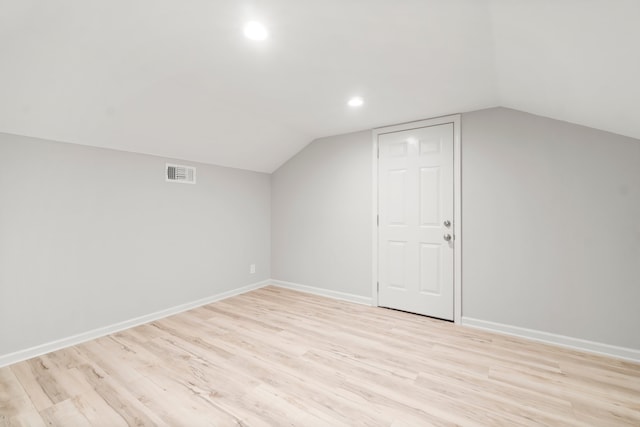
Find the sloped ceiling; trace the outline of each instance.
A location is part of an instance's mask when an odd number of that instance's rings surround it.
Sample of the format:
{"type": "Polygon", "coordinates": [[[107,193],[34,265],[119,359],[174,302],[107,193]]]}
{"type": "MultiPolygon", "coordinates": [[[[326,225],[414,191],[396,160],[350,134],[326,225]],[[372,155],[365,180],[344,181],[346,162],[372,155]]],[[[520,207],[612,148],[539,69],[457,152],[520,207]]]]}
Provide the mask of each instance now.
{"type": "Polygon", "coordinates": [[[496,77],[500,105],[633,137],[640,138],[640,0],[495,0],[491,4],[496,77]]]}
{"type": "Polygon", "coordinates": [[[291,0],[255,1],[228,0],[0,0],[0,131],[267,172],[271,172],[315,138],[406,121],[500,105],[640,138],[640,2],[636,0],[334,0],[311,1],[291,0]],[[262,20],[270,29],[270,39],[259,43],[243,38],[242,25],[249,20],[262,20]],[[357,110],[347,106],[346,101],[355,94],[364,97],[365,105],[357,110]]]}

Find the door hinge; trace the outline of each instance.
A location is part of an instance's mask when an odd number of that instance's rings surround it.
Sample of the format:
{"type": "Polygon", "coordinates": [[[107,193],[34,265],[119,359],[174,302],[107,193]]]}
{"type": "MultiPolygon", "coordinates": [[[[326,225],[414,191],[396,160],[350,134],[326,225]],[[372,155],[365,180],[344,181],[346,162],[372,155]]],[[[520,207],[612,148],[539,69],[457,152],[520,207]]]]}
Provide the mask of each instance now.
{"type": "Polygon", "coordinates": [[[377,292],[379,292],[379,282],[377,282],[377,292]]]}
{"type": "Polygon", "coordinates": [[[379,228],[379,215],[377,215],[377,225],[379,228]]]}

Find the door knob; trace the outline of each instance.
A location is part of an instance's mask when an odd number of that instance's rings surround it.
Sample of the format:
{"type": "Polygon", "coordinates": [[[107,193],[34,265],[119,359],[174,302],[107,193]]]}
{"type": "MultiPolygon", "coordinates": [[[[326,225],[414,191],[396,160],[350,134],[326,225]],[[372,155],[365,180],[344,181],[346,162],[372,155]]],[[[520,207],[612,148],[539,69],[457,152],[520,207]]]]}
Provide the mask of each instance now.
{"type": "Polygon", "coordinates": [[[451,241],[452,237],[451,234],[444,234],[444,236],[443,237],[445,241],[451,241]]]}
{"type": "Polygon", "coordinates": [[[443,223],[444,226],[446,227],[450,227],[451,223],[449,220],[445,220],[443,223]]]}

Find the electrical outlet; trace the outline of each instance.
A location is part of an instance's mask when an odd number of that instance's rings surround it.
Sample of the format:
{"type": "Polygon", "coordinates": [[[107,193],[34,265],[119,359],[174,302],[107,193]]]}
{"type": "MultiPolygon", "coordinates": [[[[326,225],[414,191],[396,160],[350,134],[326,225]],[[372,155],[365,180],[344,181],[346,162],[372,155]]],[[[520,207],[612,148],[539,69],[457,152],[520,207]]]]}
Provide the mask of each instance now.
{"type": "Polygon", "coordinates": [[[255,264],[250,264],[249,271],[250,274],[255,274],[256,270],[256,268],[255,264]]]}

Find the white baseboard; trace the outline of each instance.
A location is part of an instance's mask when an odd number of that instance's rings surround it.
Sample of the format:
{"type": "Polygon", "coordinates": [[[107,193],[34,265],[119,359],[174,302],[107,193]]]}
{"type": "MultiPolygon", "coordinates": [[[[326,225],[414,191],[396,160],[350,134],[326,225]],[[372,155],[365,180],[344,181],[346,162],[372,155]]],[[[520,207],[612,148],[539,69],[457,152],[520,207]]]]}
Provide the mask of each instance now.
{"type": "MultiPolygon", "coordinates": [[[[259,282],[190,302],[149,314],[54,341],[4,355],[0,355],[0,368],[12,364],[101,337],[143,324],[158,320],[169,316],[231,297],[270,285],[341,300],[367,305],[372,305],[372,298],[279,280],[265,280],[259,282]]],[[[535,330],[467,317],[462,317],[462,325],[557,345],[578,350],[611,356],[636,362],[640,362],[640,350],[616,346],[535,330]]]]}
{"type": "Polygon", "coordinates": [[[185,311],[205,305],[250,291],[269,285],[273,281],[269,280],[259,282],[190,302],[121,322],[107,326],[95,329],[72,336],[4,355],[0,355],[0,368],[12,364],[45,354],[57,350],[75,345],[143,324],[158,320],[185,311]]]}
{"type": "Polygon", "coordinates": [[[284,288],[331,298],[357,303],[367,305],[372,305],[372,297],[366,297],[353,294],[336,291],[315,287],[289,282],[278,280],[271,280],[272,285],[284,288]]]}
{"type": "Polygon", "coordinates": [[[558,345],[563,347],[620,358],[636,362],[640,362],[640,350],[622,347],[576,338],[530,329],[482,320],[466,317],[462,317],[462,325],[529,339],[541,342],[558,345]]]}

